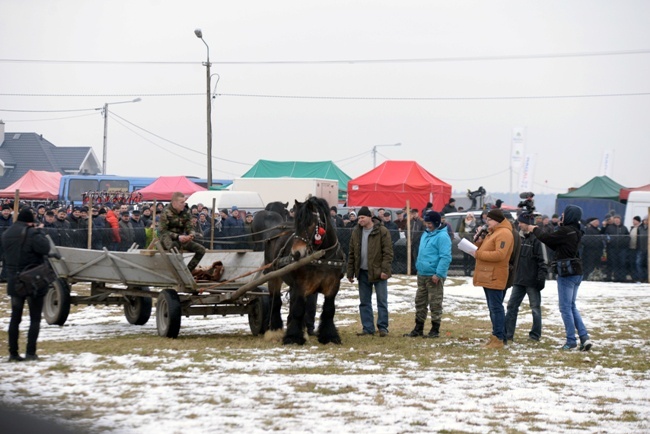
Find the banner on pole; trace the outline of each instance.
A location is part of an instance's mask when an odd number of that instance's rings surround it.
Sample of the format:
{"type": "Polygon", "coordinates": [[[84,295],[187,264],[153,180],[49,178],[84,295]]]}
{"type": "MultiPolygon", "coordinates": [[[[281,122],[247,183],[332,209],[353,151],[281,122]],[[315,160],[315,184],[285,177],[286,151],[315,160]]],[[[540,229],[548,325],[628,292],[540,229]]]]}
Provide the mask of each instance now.
{"type": "Polygon", "coordinates": [[[599,172],[601,176],[607,176],[611,178],[612,176],[613,161],[614,153],[613,149],[604,151],[601,163],[601,167],[599,172]]]}
{"type": "Polygon", "coordinates": [[[522,164],[524,155],[524,133],[525,127],[514,127],[512,131],[511,150],[512,150],[511,157],[511,166],[514,168],[520,168],[522,164]]]}
{"type": "Polygon", "coordinates": [[[527,154],[523,159],[523,164],[520,173],[520,177],[519,188],[520,192],[529,191],[533,191],[534,177],[535,159],[535,155],[527,154]]]}

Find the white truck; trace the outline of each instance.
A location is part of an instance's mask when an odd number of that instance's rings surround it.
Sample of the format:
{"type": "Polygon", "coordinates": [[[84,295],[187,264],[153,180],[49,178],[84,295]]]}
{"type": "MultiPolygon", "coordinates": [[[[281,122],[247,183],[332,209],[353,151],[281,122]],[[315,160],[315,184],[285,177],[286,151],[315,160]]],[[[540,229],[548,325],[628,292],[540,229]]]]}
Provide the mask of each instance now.
{"type": "Polygon", "coordinates": [[[280,178],[237,178],[233,180],[231,191],[253,191],[258,193],[266,204],[276,201],[284,202],[288,202],[290,207],[293,205],[295,200],[302,202],[310,195],[322,198],[326,200],[330,206],[336,206],[338,203],[338,181],[334,180],[315,178],[295,178],[284,177],[280,178]]]}
{"type": "Polygon", "coordinates": [[[650,206],[650,191],[631,191],[628,197],[625,213],[624,224],[628,229],[632,226],[632,220],[635,216],[639,216],[642,220],[646,215],[647,217],[650,206]]]}

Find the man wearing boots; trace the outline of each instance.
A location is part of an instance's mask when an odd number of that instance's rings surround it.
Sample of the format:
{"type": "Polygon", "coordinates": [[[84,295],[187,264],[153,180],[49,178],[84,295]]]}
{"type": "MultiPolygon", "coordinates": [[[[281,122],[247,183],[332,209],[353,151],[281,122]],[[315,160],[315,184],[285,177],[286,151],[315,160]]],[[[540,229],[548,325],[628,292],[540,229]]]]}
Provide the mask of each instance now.
{"type": "Polygon", "coordinates": [[[444,293],[443,286],[452,258],[451,252],[452,244],[447,232],[446,226],[441,224],[441,215],[434,211],[428,211],[424,217],[424,227],[425,231],[421,237],[416,265],[417,269],[417,289],[415,299],[416,316],[415,321],[415,328],[404,337],[419,337],[424,335],[424,325],[427,315],[427,305],[431,312],[432,328],[425,337],[434,338],[439,337],[440,322],[443,310],[442,306],[444,293]]]}
{"type": "Polygon", "coordinates": [[[171,202],[164,209],[161,214],[160,221],[159,232],[161,243],[165,250],[170,250],[174,247],[196,253],[188,264],[188,268],[191,272],[197,266],[204,255],[206,250],[204,246],[194,241],[195,233],[191,223],[191,218],[189,210],[186,206],[186,198],[184,194],[180,192],[176,192],[172,194],[171,202]]]}

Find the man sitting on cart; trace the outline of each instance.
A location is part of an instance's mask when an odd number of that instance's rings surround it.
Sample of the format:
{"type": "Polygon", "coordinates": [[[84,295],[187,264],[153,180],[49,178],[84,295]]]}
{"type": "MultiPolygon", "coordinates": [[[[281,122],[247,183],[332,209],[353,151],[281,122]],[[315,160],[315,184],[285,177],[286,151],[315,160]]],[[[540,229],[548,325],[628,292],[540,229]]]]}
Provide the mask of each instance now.
{"type": "Polygon", "coordinates": [[[166,250],[170,250],[174,247],[180,250],[190,251],[195,253],[192,259],[188,264],[188,268],[191,272],[199,263],[206,251],[205,247],[194,241],[195,235],[194,227],[192,225],[190,212],[186,205],[186,198],[184,194],[180,192],[176,192],[172,194],[171,202],[163,209],[160,217],[159,228],[159,234],[162,246],[166,250]]]}

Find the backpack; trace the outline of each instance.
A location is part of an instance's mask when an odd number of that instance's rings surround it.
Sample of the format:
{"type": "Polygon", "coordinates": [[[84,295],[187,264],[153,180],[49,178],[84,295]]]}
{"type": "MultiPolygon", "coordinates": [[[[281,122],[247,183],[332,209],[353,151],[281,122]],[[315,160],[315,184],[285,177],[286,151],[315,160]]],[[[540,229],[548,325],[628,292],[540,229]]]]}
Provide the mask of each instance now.
{"type": "Polygon", "coordinates": [[[512,286],[514,279],[518,263],[521,246],[521,240],[518,232],[514,228],[512,229],[513,237],[513,249],[509,261],[509,272],[506,285],[506,290],[512,286]]]}

